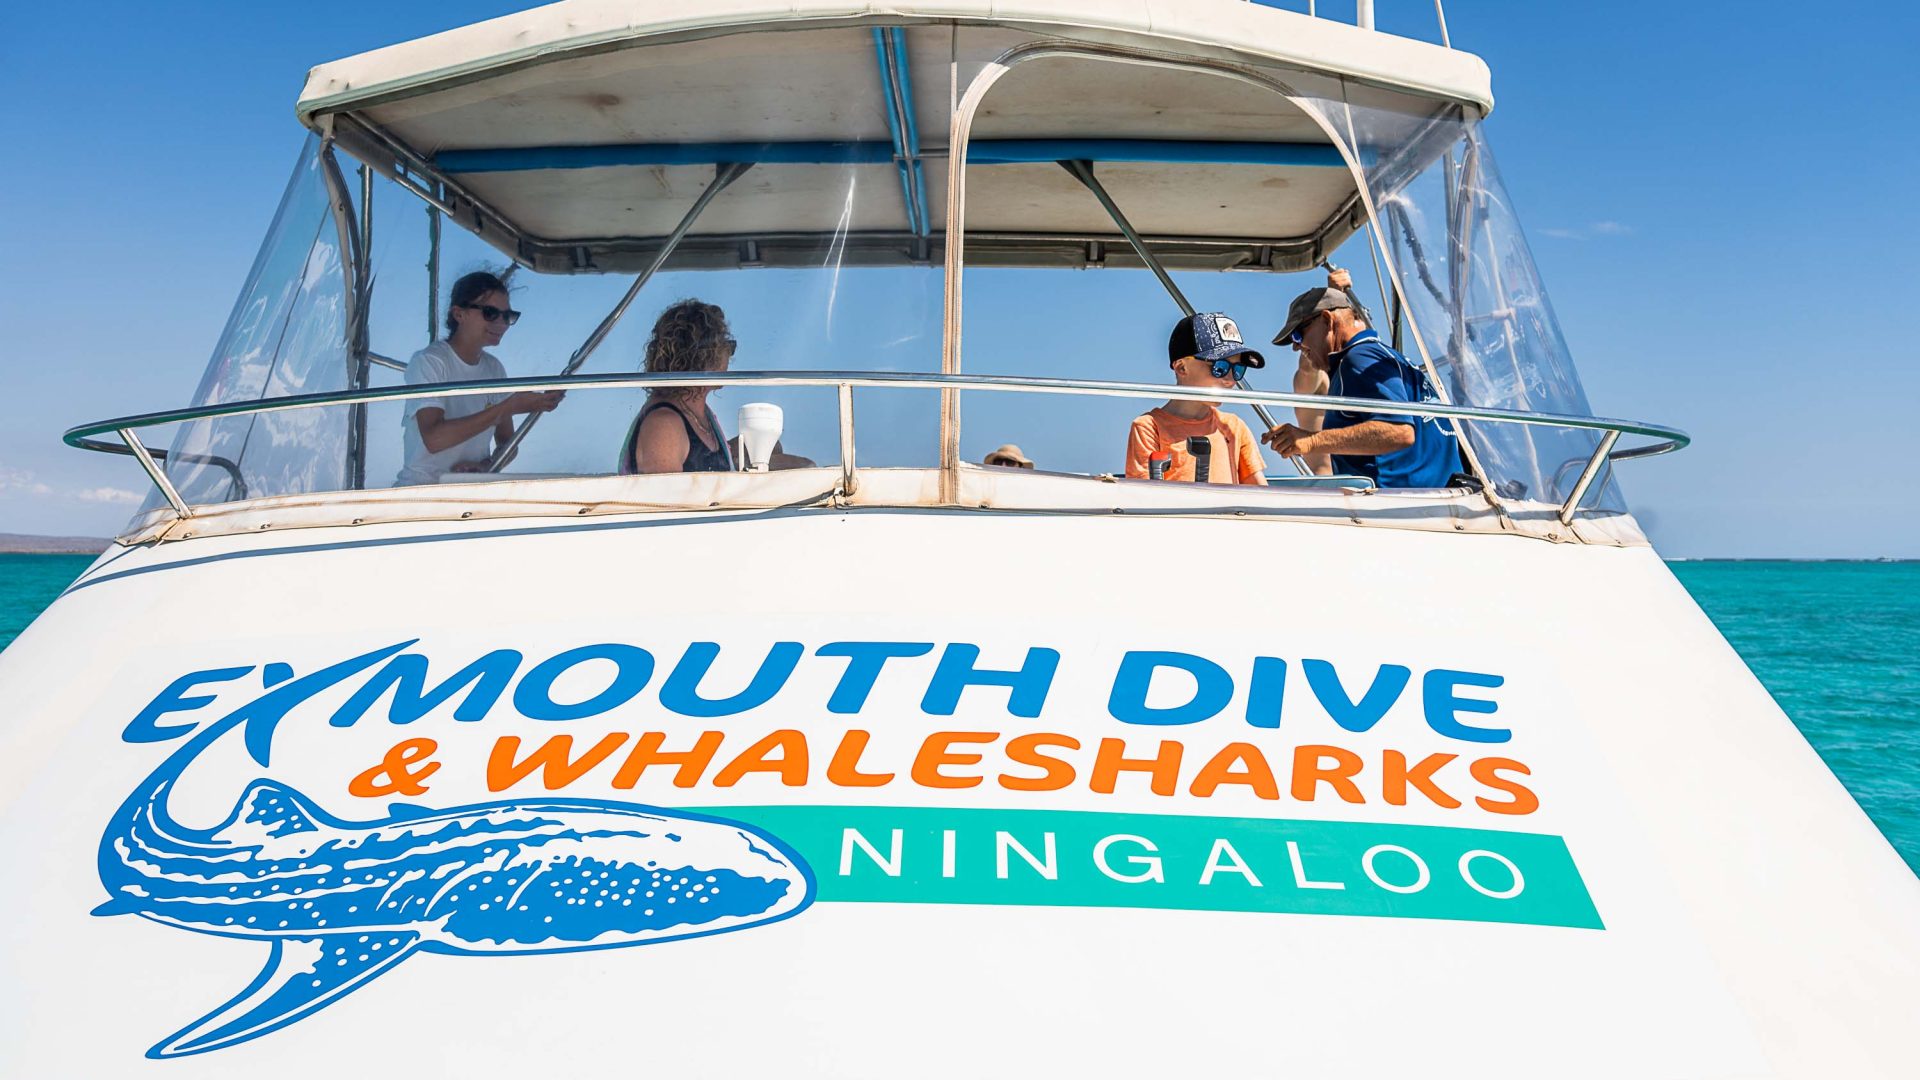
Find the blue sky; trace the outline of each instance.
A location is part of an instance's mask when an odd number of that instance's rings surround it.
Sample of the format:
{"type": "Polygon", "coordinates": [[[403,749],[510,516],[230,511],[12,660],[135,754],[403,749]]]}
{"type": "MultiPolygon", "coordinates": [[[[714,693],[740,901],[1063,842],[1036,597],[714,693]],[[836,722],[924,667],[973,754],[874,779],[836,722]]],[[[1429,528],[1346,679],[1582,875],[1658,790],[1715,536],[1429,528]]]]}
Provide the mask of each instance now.
{"type": "MultiPolygon", "coordinates": [[[[1489,60],[1498,104],[1488,130],[1597,413],[1670,422],[1694,434],[1692,450],[1622,469],[1626,495],[1665,553],[1679,556],[1920,557],[1920,484],[1910,470],[1913,402],[1920,397],[1920,350],[1905,333],[1908,310],[1920,288],[1920,212],[1910,194],[1920,157],[1912,132],[1920,97],[1910,74],[1920,15],[1903,3],[1849,5],[1839,18],[1806,4],[1555,4],[1454,0],[1447,12],[1455,44],[1489,60]]],[[[65,449],[58,434],[71,423],[186,402],[264,232],[302,137],[291,108],[309,65],[504,12],[520,5],[341,1],[297,19],[279,4],[88,4],[84,20],[41,3],[18,12],[0,50],[0,89],[10,104],[0,122],[10,167],[0,171],[0,388],[0,532],[113,533],[145,484],[130,462],[65,449]]],[[[1425,0],[1379,0],[1381,29],[1431,38],[1433,9],[1425,0]]]]}

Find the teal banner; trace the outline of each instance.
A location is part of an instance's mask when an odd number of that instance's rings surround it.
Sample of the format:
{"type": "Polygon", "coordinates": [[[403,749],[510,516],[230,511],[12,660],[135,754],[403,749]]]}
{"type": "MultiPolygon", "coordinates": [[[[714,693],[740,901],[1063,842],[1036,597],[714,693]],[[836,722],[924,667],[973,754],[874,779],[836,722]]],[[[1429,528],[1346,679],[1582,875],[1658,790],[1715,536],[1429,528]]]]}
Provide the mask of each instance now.
{"type": "Polygon", "coordinates": [[[1139,908],[1364,916],[1514,923],[1605,929],[1563,839],[1552,835],[1442,827],[1328,821],[1023,810],[817,806],[702,807],[703,811],[751,824],[791,844],[812,865],[820,901],[1139,908]]]}

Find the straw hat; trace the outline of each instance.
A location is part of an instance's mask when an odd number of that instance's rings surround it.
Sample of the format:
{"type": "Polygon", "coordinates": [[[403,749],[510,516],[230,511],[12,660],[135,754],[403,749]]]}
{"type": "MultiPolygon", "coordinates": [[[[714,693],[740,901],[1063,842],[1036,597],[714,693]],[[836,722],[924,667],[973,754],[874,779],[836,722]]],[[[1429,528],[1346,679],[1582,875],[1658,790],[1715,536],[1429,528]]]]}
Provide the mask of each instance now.
{"type": "Polygon", "coordinates": [[[983,464],[990,466],[1014,467],[1029,469],[1035,468],[1034,462],[1025,456],[1016,444],[1005,444],[987,454],[983,460],[983,464]]]}

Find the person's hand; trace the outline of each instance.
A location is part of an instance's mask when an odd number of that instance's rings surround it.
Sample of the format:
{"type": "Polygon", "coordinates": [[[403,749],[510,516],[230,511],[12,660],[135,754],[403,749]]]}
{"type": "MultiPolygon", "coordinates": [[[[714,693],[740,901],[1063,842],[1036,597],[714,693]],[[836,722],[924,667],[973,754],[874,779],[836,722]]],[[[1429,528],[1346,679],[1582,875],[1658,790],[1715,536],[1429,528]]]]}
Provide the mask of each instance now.
{"type": "Polygon", "coordinates": [[[1308,431],[1292,424],[1282,424],[1266,432],[1261,438],[1278,453],[1287,457],[1312,453],[1314,436],[1318,433],[1308,431]]]}
{"type": "Polygon", "coordinates": [[[455,463],[450,470],[455,473],[482,473],[487,472],[489,463],[487,459],[475,459],[455,463]]]}
{"type": "Polygon", "coordinates": [[[504,400],[503,406],[507,414],[531,414],[548,412],[554,409],[565,396],[565,391],[530,392],[530,391],[515,392],[504,400]]]}
{"type": "Polygon", "coordinates": [[[1328,286],[1351,294],[1352,286],[1352,278],[1348,270],[1343,268],[1329,269],[1328,280],[1328,286]]]}

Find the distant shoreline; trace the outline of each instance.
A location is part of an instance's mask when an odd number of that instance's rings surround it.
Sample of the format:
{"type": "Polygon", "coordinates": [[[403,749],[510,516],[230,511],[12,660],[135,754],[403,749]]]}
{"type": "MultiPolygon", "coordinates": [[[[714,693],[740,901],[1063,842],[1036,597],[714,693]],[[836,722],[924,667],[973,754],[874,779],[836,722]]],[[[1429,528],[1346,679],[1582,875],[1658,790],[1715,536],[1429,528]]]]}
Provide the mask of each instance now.
{"type": "Polygon", "coordinates": [[[0,533],[0,554],[55,555],[98,555],[110,545],[111,541],[105,538],[65,536],[44,536],[21,534],[0,533]]]}
{"type": "Polygon", "coordinates": [[[1670,563],[1781,563],[1808,564],[1863,564],[1884,565],[1920,563],[1920,558],[1890,557],[1788,557],[1784,556],[1764,557],[1720,557],[1716,556],[1696,557],[1674,557],[1662,556],[1663,561],[1670,563]]]}

